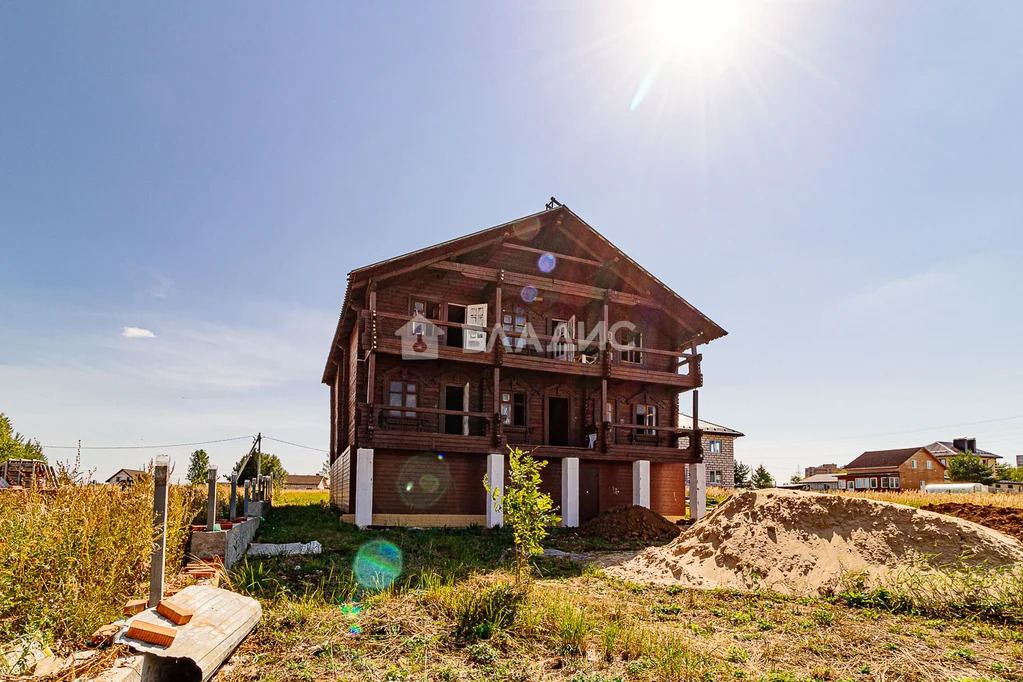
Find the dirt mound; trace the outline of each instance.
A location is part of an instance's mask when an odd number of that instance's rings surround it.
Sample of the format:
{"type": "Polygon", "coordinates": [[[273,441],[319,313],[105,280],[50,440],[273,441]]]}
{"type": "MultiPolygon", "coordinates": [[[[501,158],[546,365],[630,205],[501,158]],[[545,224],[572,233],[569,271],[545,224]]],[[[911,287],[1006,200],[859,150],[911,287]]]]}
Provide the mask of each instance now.
{"type": "Polygon", "coordinates": [[[941,503],[925,505],[921,509],[950,515],[980,524],[1017,538],[1023,540],[1023,509],[1008,508],[962,503],[941,503]]]}
{"type": "Polygon", "coordinates": [[[787,594],[804,595],[824,594],[839,588],[847,571],[865,571],[869,578],[883,578],[886,574],[925,562],[933,566],[952,564],[965,553],[973,554],[969,562],[1001,567],[1023,561],[1023,543],[969,521],[896,504],[843,496],[781,490],[739,492],[672,542],[662,547],[649,548],[629,562],[608,569],[609,573],[628,580],[677,584],[693,587],[751,589],[758,586],[787,594]]]}
{"type": "Polygon", "coordinates": [[[673,539],[678,537],[681,531],[678,526],[651,510],[640,506],[626,506],[607,511],[580,525],[577,533],[582,536],[597,537],[607,540],[638,540],[653,542],[673,539]]]}

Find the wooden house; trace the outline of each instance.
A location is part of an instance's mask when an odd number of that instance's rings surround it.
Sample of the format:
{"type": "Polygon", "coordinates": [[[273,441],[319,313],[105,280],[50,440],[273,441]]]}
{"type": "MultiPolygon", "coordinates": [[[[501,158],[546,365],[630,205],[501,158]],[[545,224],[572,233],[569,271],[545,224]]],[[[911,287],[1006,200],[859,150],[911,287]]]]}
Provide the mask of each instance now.
{"type": "Polygon", "coordinates": [[[686,466],[692,467],[691,512],[698,515],[704,507],[703,435],[699,429],[697,389],[703,384],[699,346],[726,335],[725,331],[562,205],[553,202],[542,212],[352,271],[322,380],[330,387],[330,487],[333,504],[358,525],[428,525],[501,524],[501,514],[483,490],[483,477],[502,488],[508,447],[520,447],[547,461],[543,485],[560,509],[564,525],[573,526],[607,509],[637,503],[670,517],[686,514],[686,466]],[[691,395],[690,423],[680,425],[679,397],[691,395]]]}

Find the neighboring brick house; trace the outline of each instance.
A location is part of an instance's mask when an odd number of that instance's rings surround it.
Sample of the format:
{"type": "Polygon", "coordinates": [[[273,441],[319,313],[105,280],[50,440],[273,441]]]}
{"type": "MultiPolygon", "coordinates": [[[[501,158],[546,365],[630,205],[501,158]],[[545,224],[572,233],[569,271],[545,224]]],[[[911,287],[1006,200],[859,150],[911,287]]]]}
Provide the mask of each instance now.
{"type": "MultiPolygon", "coordinates": [[[[699,420],[698,428],[703,431],[702,441],[707,480],[707,484],[721,487],[734,488],[734,465],[735,461],[734,448],[735,439],[745,435],[736,430],[703,420],[699,420]]],[[[692,427],[692,417],[680,412],[678,424],[682,427],[692,427]]],[[[689,445],[687,436],[680,438],[680,447],[687,448],[689,445]]]]}
{"type": "Polygon", "coordinates": [[[941,484],[944,480],[946,467],[925,447],[909,448],[864,452],[845,467],[845,472],[838,475],[839,489],[854,490],[918,490],[929,484],[941,484]]]}
{"type": "Polygon", "coordinates": [[[286,479],[285,488],[291,490],[326,490],[328,486],[328,479],[321,475],[317,474],[315,475],[288,475],[286,479]]]}
{"type": "Polygon", "coordinates": [[[947,467],[949,459],[967,452],[971,452],[990,468],[994,469],[1002,457],[993,453],[977,448],[976,438],[957,438],[951,441],[937,441],[925,447],[947,467]]]}
{"type": "Polygon", "coordinates": [[[837,474],[839,470],[836,464],[824,464],[817,466],[812,466],[804,468],[804,479],[810,478],[817,475],[826,474],[837,474]]]}

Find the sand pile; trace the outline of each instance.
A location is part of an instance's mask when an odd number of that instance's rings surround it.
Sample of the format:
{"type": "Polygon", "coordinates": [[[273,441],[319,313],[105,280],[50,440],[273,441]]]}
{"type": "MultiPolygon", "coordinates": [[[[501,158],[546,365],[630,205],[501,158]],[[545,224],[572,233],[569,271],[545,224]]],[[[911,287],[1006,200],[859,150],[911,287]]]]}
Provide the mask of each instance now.
{"type": "Polygon", "coordinates": [[[653,542],[673,539],[679,536],[681,529],[675,524],[647,508],[639,506],[626,506],[607,511],[587,521],[579,526],[578,531],[579,536],[597,537],[607,540],[641,540],[647,542],[653,542]]]}
{"type": "Polygon", "coordinates": [[[926,505],[920,508],[927,510],[950,515],[978,523],[1019,539],[1023,540],[1023,509],[988,506],[968,503],[941,503],[926,505]]]}
{"type": "Polygon", "coordinates": [[[741,492],[735,495],[668,545],[647,549],[632,560],[606,570],[626,580],[678,584],[691,587],[751,589],[758,586],[787,594],[802,595],[824,594],[839,588],[846,573],[863,571],[874,580],[924,561],[933,566],[950,564],[969,551],[973,556],[967,561],[1001,567],[1023,561],[1023,545],[1019,541],[969,521],[896,504],[843,496],[781,490],[741,492]]]}

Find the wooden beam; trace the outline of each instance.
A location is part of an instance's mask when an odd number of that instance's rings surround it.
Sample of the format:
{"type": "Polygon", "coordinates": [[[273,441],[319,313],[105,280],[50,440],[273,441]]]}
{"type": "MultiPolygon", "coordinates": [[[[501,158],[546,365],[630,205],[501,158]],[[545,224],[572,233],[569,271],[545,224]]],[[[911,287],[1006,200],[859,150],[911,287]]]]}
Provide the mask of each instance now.
{"type": "Polygon", "coordinates": [[[539,254],[548,254],[554,256],[556,259],[580,263],[597,267],[603,266],[601,261],[564,254],[551,251],[508,242],[502,243],[502,248],[510,249],[539,254]]]}

